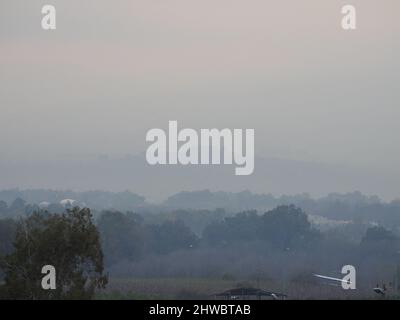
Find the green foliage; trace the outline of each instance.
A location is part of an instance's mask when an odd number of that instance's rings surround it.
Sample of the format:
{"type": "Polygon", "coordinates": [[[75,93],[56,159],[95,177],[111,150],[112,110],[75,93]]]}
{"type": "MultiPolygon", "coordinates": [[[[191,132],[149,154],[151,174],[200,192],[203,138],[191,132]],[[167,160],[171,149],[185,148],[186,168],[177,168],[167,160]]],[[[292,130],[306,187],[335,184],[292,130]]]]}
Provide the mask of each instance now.
{"type": "Polygon", "coordinates": [[[2,219],[4,220],[0,220],[0,258],[11,252],[13,247],[13,241],[15,236],[16,228],[16,224],[14,220],[10,219],[2,219]]]}
{"type": "Polygon", "coordinates": [[[390,231],[380,226],[373,226],[375,227],[370,227],[366,232],[365,236],[362,241],[365,243],[368,242],[377,242],[382,241],[387,242],[391,242],[396,240],[396,236],[390,231]]]}
{"type": "MultiPolygon", "coordinates": [[[[14,220],[10,219],[3,219],[1,220],[0,221],[0,263],[4,258],[7,254],[11,253],[13,249],[13,243],[15,236],[16,228],[16,224],[14,220]]],[[[0,267],[0,283],[2,282],[4,275],[4,274],[0,267]]],[[[0,288],[0,297],[2,296],[1,293],[1,285],[0,288]]]]}
{"type": "Polygon", "coordinates": [[[254,211],[243,212],[233,217],[227,218],[224,221],[211,224],[206,228],[203,234],[203,239],[212,245],[219,244],[225,244],[247,241],[264,241],[270,243],[276,248],[284,250],[308,245],[316,242],[320,235],[318,232],[312,229],[306,214],[299,208],[291,205],[289,206],[280,206],[260,216],[254,211]]]}
{"type": "Polygon", "coordinates": [[[96,288],[104,288],[107,282],[107,277],[103,273],[103,258],[98,231],[92,221],[92,217],[89,209],[75,208],[64,214],[50,214],[46,212],[34,213],[29,217],[18,221],[14,245],[14,251],[3,259],[2,264],[5,274],[5,283],[1,291],[7,299],[89,299],[93,297],[96,288]],[[41,270],[44,265],[53,265],[56,270],[56,290],[43,290],[41,286],[42,277],[41,270]]]}
{"type": "Polygon", "coordinates": [[[162,254],[169,253],[181,249],[187,249],[191,248],[196,247],[198,243],[198,239],[196,235],[180,220],[176,220],[174,221],[166,221],[160,225],[153,225],[149,227],[149,235],[151,236],[150,249],[151,251],[162,254]]]}
{"type": "Polygon", "coordinates": [[[129,260],[136,260],[141,257],[144,250],[144,244],[145,236],[142,224],[142,217],[136,214],[129,212],[126,214],[116,211],[105,211],[99,218],[97,224],[101,237],[102,246],[106,259],[106,264],[110,265],[124,259],[129,260]]]}
{"type": "Polygon", "coordinates": [[[2,200],[0,200],[0,215],[3,214],[5,214],[8,208],[8,206],[6,202],[2,200]]]}
{"type": "Polygon", "coordinates": [[[311,228],[311,224],[308,220],[307,216],[301,209],[291,205],[287,206],[280,206],[264,214],[261,225],[262,238],[272,243],[279,248],[284,249],[290,249],[294,247],[305,246],[309,244],[314,243],[320,238],[320,234],[311,228]]]}
{"type": "Polygon", "coordinates": [[[198,242],[198,238],[181,220],[165,221],[160,224],[156,224],[146,225],[140,215],[130,212],[125,214],[117,211],[105,211],[99,218],[97,223],[101,238],[102,245],[106,258],[106,264],[109,265],[125,260],[130,261],[138,261],[146,254],[153,254],[151,253],[162,254],[169,253],[181,249],[187,249],[195,247],[198,242]]]}

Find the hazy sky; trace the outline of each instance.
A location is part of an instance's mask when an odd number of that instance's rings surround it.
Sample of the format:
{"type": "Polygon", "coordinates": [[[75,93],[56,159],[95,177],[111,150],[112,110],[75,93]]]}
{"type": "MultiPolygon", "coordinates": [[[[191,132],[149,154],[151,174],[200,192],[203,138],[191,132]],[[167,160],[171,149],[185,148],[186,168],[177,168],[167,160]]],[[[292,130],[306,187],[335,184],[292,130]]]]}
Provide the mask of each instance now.
{"type": "Polygon", "coordinates": [[[0,149],[2,161],[27,161],[72,156],[77,158],[97,154],[121,155],[145,152],[145,133],[153,127],[167,128],[168,120],[178,120],[181,127],[204,128],[254,128],[256,132],[256,153],[264,157],[276,157],[352,166],[400,177],[400,104],[400,2],[396,0],[323,1],[319,0],[156,0],[107,1],[70,0],[66,1],[0,0],[0,149]],[[356,5],[358,30],[349,32],[341,29],[341,7],[346,4],[356,5]],[[54,4],[57,10],[57,31],[41,30],[41,5],[54,4]]]}

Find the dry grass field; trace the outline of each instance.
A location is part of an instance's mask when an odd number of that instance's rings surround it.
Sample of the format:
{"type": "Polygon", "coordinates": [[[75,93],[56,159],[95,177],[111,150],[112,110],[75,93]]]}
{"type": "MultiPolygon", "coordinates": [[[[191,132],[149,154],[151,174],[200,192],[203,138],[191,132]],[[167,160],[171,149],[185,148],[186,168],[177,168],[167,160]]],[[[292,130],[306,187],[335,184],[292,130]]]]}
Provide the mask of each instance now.
{"type": "MultiPolygon", "coordinates": [[[[339,286],[335,286],[316,282],[304,283],[297,282],[281,283],[271,280],[244,280],[195,278],[111,278],[106,289],[97,294],[97,299],[187,299],[215,299],[214,294],[229,289],[239,287],[258,287],[268,291],[281,292],[287,294],[289,299],[360,299],[383,299],[373,292],[370,286],[360,287],[355,290],[344,290],[339,286]]],[[[388,294],[386,298],[393,298],[393,295],[388,294]]]]}

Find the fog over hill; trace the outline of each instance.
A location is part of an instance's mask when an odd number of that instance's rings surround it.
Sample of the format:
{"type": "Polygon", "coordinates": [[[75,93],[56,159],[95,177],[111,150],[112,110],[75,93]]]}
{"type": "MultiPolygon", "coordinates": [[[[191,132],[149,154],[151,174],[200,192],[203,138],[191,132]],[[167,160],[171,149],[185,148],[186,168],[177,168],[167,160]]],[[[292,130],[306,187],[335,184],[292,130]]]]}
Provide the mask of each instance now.
{"type": "Polygon", "coordinates": [[[368,170],[346,166],[273,158],[256,158],[254,174],[249,176],[235,176],[234,171],[234,165],[211,165],[187,166],[177,165],[151,166],[146,163],[145,156],[141,155],[118,157],[99,156],[89,157],[67,157],[60,159],[28,161],[12,161],[0,160],[0,170],[1,174],[0,189],[18,188],[25,189],[38,189],[37,188],[81,191],[92,190],[123,191],[127,190],[145,197],[148,202],[161,202],[177,192],[209,189],[215,191],[240,192],[246,190],[256,193],[270,193],[275,195],[308,193],[314,197],[320,197],[333,192],[347,193],[357,190],[365,194],[379,195],[384,200],[392,200],[398,198],[398,183],[400,177],[389,173],[368,170]]]}
{"type": "Polygon", "coordinates": [[[51,212],[62,212],[67,208],[64,203],[70,203],[69,207],[75,206],[88,207],[98,213],[106,210],[142,213],[152,222],[152,217],[160,215],[192,223],[191,219],[196,220],[194,230],[198,227],[198,219],[203,220],[209,217],[219,217],[230,216],[240,212],[257,212],[261,214],[281,205],[294,205],[302,208],[312,221],[317,224],[327,224],[331,220],[336,220],[334,224],[346,222],[379,224],[396,231],[400,226],[400,201],[396,200],[389,202],[383,200],[376,196],[368,196],[358,191],[347,193],[332,193],[316,198],[306,193],[276,196],[270,193],[255,193],[247,190],[238,192],[214,191],[207,190],[184,191],[173,194],[163,201],[157,204],[147,200],[142,196],[129,191],[115,192],[97,190],[83,191],[40,189],[10,189],[0,191],[0,207],[4,216],[15,217],[21,214],[29,214],[40,209],[45,209],[51,212]]]}

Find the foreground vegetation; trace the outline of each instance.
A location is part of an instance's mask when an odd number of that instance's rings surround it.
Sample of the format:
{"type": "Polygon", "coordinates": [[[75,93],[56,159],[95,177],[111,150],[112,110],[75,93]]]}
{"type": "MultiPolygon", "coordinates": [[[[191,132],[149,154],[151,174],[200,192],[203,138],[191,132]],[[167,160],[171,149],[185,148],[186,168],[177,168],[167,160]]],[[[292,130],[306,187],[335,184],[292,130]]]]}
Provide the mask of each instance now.
{"type": "Polygon", "coordinates": [[[73,208],[54,213],[47,210],[40,210],[17,199],[10,205],[1,205],[5,213],[16,212],[15,216],[0,219],[0,284],[0,294],[3,298],[16,299],[212,299],[215,293],[238,287],[255,287],[287,294],[290,299],[364,299],[379,298],[372,289],[383,284],[389,288],[385,298],[395,298],[400,288],[400,237],[396,223],[391,230],[373,221],[364,221],[357,219],[349,221],[330,221],[322,225],[314,222],[315,218],[294,205],[282,205],[264,212],[253,210],[236,213],[228,213],[220,209],[200,211],[181,210],[161,212],[136,213],[111,210],[92,212],[88,209],[73,208]],[[317,280],[312,274],[323,274],[340,278],[342,265],[355,265],[357,272],[357,291],[343,291],[340,286],[326,285],[317,280]],[[56,291],[44,291],[40,289],[41,267],[51,264],[58,270],[56,291]]]}
{"type": "Polygon", "coordinates": [[[280,283],[271,279],[245,279],[239,280],[204,278],[110,278],[109,283],[106,289],[97,292],[95,299],[128,300],[181,299],[185,300],[198,299],[215,299],[215,294],[222,292],[228,289],[239,287],[260,287],[275,292],[284,292],[288,295],[288,299],[312,300],[317,299],[337,299],[341,300],[354,299],[394,299],[399,298],[394,293],[390,293],[385,297],[380,297],[375,294],[369,286],[362,284],[354,291],[345,291],[338,287],[331,286],[318,282],[313,279],[306,281],[295,280],[290,282],[284,282],[280,283]]]}

